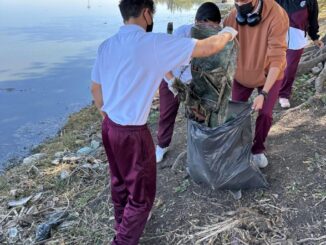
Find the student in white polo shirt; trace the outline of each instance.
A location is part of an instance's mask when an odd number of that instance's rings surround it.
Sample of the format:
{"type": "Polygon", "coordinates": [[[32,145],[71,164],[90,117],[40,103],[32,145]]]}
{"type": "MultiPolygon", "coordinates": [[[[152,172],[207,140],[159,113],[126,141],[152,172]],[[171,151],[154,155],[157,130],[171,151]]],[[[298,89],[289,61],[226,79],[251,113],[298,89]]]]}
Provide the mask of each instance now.
{"type": "Polygon", "coordinates": [[[209,56],[220,51],[237,33],[231,28],[227,28],[219,34],[204,40],[196,40],[188,38],[178,38],[167,34],[157,33],[149,33],[152,29],[153,24],[154,4],[153,0],[121,0],[119,5],[120,11],[124,20],[124,24],[116,34],[106,40],[100,45],[95,63],[92,72],[92,92],[95,103],[103,116],[102,133],[103,142],[109,162],[111,182],[111,195],[114,206],[116,235],[113,240],[112,244],[119,244],[132,245],[137,244],[142,233],[154,201],[156,188],[156,168],[155,149],[150,132],[146,125],[153,97],[160,84],[161,80],[165,73],[177,67],[188,64],[191,57],[202,57],[209,56]]]}
{"type": "MultiPolygon", "coordinates": [[[[178,112],[179,104],[178,97],[173,94],[170,90],[169,86],[165,80],[160,83],[159,92],[160,111],[157,138],[158,143],[156,147],[156,159],[157,163],[161,162],[165,154],[168,150],[172,139],[174,126],[176,117],[178,112]]],[[[221,19],[221,15],[220,11],[218,7],[215,3],[211,2],[206,2],[201,4],[196,13],[195,20],[195,24],[205,23],[206,25],[213,26],[219,26],[221,19]]],[[[184,83],[189,84],[192,78],[190,64],[185,65],[187,66],[178,67],[172,71],[173,76],[178,78],[184,83]]],[[[187,24],[179,27],[174,31],[173,35],[177,37],[191,37],[191,30],[194,25],[192,24],[187,24]]]]}

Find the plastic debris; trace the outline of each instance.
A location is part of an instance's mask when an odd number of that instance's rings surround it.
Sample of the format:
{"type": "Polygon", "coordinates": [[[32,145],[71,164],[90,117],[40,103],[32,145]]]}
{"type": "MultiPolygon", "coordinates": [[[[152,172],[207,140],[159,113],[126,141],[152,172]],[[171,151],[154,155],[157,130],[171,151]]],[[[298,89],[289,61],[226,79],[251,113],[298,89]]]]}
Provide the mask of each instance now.
{"type": "Polygon", "coordinates": [[[93,152],[94,149],[90,147],[84,147],[80,149],[77,151],[77,154],[82,155],[88,155],[93,152]]]}
{"type": "Polygon", "coordinates": [[[92,140],[91,143],[91,148],[96,149],[100,147],[100,142],[96,141],[97,140],[92,140]]]}
{"type": "Polygon", "coordinates": [[[28,203],[28,200],[29,202],[32,198],[32,196],[28,196],[28,197],[23,198],[19,200],[15,200],[9,201],[8,205],[10,208],[14,207],[23,206],[28,203]]]}
{"type": "Polygon", "coordinates": [[[60,175],[60,179],[63,180],[69,177],[70,176],[70,172],[66,170],[62,170],[64,171],[61,171],[60,175]]]}
{"type": "Polygon", "coordinates": [[[44,153],[37,153],[39,154],[35,154],[30,156],[23,159],[23,164],[26,165],[32,164],[46,157],[47,155],[44,153]]]}
{"type": "Polygon", "coordinates": [[[38,226],[36,232],[36,242],[39,242],[50,238],[51,236],[51,230],[61,224],[68,216],[68,212],[59,212],[50,216],[48,222],[43,223],[38,226]]]}
{"type": "Polygon", "coordinates": [[[18,233],[18,229],[15,227],[8,229],[8,236],[9,238],[13,238],[17,237],[18,233]]]}

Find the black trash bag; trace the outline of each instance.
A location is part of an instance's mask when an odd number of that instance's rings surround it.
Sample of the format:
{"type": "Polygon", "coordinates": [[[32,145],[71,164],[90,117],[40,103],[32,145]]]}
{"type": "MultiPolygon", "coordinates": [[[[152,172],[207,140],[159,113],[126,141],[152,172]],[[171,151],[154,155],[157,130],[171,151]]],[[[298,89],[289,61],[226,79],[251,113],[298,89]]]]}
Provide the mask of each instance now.
{"type": "Polygon", "coordinates": [[[213,189],[226,189],[235,191],[243,189],[258,188],[264,188],[268,187],[268,183],[258,168],[251,163],[252,130],[251,129],[251,105],[247,103],[237,102],[229,102],[225,123],[215,128],[211,128],[188,119],[187,155],[188,171],[192,179],[199,184],[205,184],[209,186],[213,189]]]}

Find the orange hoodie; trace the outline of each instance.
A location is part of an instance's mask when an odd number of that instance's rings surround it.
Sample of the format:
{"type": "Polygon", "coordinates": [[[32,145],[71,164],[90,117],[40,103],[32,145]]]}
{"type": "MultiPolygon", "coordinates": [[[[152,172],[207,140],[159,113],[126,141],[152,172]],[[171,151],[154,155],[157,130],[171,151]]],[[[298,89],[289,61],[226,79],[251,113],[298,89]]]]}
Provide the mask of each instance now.
{"type": "Polygon", "coordinates": [[[273,0],[263,0],[262,20],[258,25],[251,27],[247,25],[241,26],[236,21],[236,9],[231,10],[231,13],[224,19],[224,26],[230,26],[234,28],[238,31],[237,39],[239,42],[239,48],[237,60],[237,68],[235,74],[235,79],[241,84],[247,87],[252,88],[263,86],[265,82],[268,72],[271,67],[276,67],[280,68],[280,73],[277,80],[283,79],[284,71],[286,64],[286,52],[287,48],[286,37],[289,25],[288,17],[285,11],[273,0]]]}

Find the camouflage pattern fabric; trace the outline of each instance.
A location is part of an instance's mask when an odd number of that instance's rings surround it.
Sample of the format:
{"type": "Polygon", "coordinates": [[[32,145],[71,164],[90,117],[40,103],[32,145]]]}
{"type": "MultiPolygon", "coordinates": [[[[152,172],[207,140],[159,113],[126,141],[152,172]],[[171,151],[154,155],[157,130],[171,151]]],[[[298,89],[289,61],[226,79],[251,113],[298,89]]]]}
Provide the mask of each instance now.
{"type": "MultiPolygon", "coordinates": [[[[191,65],[192,80],[190,84],[186,85],[182,83],[178,78],[173,86],[179,91],[179,99],[185,103],[186,111],[186,117],[188,118],[204,124],[209,127],[215,127],[225,122],[226,110],[230,98],[232,78],[234,73],[236,61],[236,46],[234,42],[229,42],[223,50],[217,54],[204,58],[192,58],[191,65]]],[[[191,37],[198,39],[203,39],[216,34],[222,29],[219,27],[212,27],[205,25],[195,25],[191,31],[191,37]]]]}

